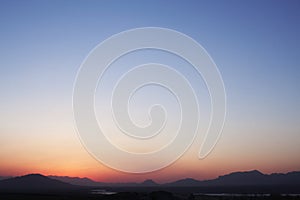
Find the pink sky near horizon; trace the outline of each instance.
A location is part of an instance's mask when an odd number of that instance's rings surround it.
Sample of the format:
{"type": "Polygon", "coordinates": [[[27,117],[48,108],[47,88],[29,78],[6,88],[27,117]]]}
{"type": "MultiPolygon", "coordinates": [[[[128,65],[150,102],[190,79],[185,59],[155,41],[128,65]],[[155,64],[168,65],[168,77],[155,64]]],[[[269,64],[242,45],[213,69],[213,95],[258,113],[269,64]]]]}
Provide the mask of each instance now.
{"type": "Polygon", "coordinates": [[[144,174],[133,174],[121,172],[109,168],[96,160],[88,154],[81,144],[74,131],[63,137],[54,137],[44,140],[36,135],[36,140],[32,140],[26,142],[26,135],[17,143],[12,141],[1,146],[0,159],[1,157],[0,172],[0,176],[18,176],[33,173],[40,173],[46,175],[52,175],[78,177],[87,177],[97,181],[106,182],[141,182],[146,179],[152,179],[160,183],[168,182],[185,178],[192,178],[201,180],[208,179],[212,179],[222,175],[237,171],[249,171],[255,169],[267,174],[280,172],[285,173],[291,171],[299,171],[300,168],[299,159],[291,160],[292,156],[296,157],[293,152],[281,150],[285,144],[276,143],[278,147],[278,152],[273,152],[267,151],[268,147],[273,149],[273,143],[257,142],[255,148],[250,148],[246,146],[252,144],[248,142],[254,142],[256,138],[236,138],[240,142],[232,143],[230,137],[226,137],[226,134],[231,134],[227,125],[220,140],[210,155],[202,160],[197,159],[198,143],[202,141],[196,141],[190,150],[185,153],[181,158],[171,165],[167,167],[157,171],[144,174]]]}

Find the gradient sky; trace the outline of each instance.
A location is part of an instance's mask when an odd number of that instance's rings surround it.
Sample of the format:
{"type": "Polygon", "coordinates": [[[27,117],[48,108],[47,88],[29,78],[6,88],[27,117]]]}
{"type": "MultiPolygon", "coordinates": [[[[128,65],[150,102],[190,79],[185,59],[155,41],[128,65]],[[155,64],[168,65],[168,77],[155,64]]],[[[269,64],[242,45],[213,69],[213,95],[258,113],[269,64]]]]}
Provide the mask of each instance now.
{"type": "Polygon", "coordinates": [[[188,177],[200,179],[212,178],[232,171],[257,169],[266,173],[300,170],[300,11],[300,2],[295,0],[249,1],[103,1],[2,1],[0,3],[0,153],[0,175],[22,175],[28,173],[42,173],[48,175],[86,176],[101,181],[140,181],[149,178],[162,182],[188,177]],[[183,157],[169,167],[152,173],[136,175],[119,172],[111,169],[98,162],[86,152],[76,134],[72,111],[72,96],[73,86],[79,66],[90,51],[99,43],[114,34],[129,29],[146,26],[165,27],[185,33],[201,44],[209,53],[217,65],[223,77],[227,94],[227,119],[221,139],[211,154],[203,160],[197,160],[197,152],[201,141],[197,141],[183,157]]]}

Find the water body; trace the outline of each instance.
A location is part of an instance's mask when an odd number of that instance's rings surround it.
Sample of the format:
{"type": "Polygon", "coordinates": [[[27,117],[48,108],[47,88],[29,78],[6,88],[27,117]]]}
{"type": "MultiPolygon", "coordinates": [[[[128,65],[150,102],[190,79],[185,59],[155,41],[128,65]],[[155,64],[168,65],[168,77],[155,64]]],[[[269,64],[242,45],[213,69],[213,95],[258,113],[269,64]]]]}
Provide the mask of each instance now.
{"type": "Polygon", "coordinates": [[[103,195],[110,195],[118,193],[116,192],[108,191],[101,189],[93,189],[92,191],[91,189],[91,194],[95,194],[98,195],[96,194],[103,195]]]}

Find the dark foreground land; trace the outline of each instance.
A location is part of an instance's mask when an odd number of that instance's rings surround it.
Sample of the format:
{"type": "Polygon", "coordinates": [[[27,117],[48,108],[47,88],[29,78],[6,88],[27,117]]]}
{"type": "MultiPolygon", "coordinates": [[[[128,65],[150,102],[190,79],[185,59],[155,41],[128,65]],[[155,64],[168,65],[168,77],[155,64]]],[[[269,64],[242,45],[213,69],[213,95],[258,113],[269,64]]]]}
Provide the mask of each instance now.
{"type": "Polygon", "coordinates": [[[242,196],[214,196],[198,195],[194,195],[182,196],[173,194],[168,192],[159,191],[157,192],[153,192],[148,194],[146,193],[139,193],[125,192],[109,195],[97,195],[99,196],[91,195],[79,195],[57,194],[0,194],[0,200],[21,200],[25,199],[36,200],[95,200],[185,200],[183,199],[190,200],[282,200],[300,200],[300,196],[294,197],[296,196],[258,196],[254,197],[242,196]]]}
{"type": "Polygon", "coordinates": [[[55,191],[47,192],[0,192],[0,200],[21,200],[25,199],[36,200],[96,200],[282,200],[300,200],[300,195],[290,195],[268,194],[210,194],[190,193],[180,192],[156,191],[141,191],[137,192],[129,191],[117,192],[109,194],[95,194],[89,191],[82,190],[80,191],[63,191],[53,192],[55,191]]]}

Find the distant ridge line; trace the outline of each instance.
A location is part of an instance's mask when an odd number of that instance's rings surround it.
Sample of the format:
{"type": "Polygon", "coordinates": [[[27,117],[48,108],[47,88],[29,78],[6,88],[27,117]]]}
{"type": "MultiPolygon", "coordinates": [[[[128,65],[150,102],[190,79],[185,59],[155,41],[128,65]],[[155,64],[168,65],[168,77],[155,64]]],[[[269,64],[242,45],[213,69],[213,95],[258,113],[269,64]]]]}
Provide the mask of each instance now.
{"type": "Polygon", "coordinates": [[[12,178],[0,179],[0,185],[10,180],[27,179],[25,178],[31,177],[32,180],[37,180],[41,182],[47,180],[59,181],[58,183],[67,184],[77,186],[97,186],[102,187],[106,186],[115,187],[157,187],[161,186],[174,187],[188,187],[227,186],[241,186],[264,185],[300,185],[300,171],[295,171],[284,173],[280,173],[264,174],[257,170],[252,170],[250,171],[232,172],[228,174],[222,175],[214,179],[206,180],[197,180],[192,178],[188,178],[182,179],[167,183],[160,184],[150,179],[144,181],[139,183],[134,182],[116,183],[112,183],[98,182],[86,177],[82,178],[78,177],[60,176],[46,176],[39,174],[29,174],[12,178]]]}

